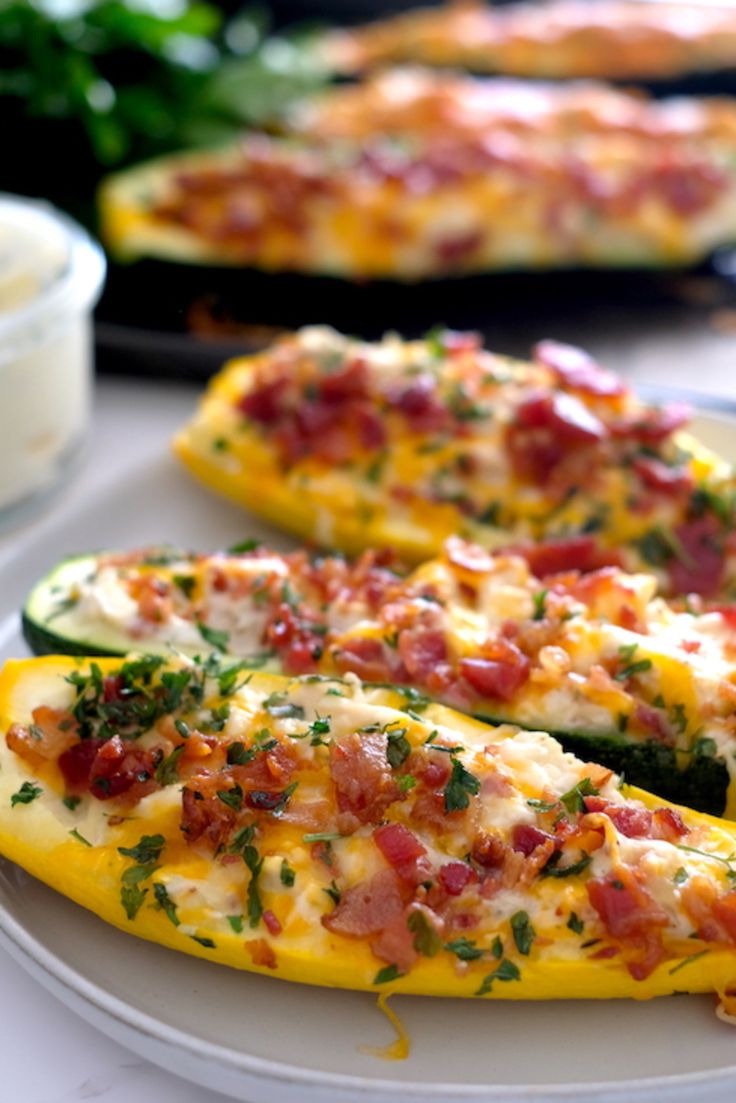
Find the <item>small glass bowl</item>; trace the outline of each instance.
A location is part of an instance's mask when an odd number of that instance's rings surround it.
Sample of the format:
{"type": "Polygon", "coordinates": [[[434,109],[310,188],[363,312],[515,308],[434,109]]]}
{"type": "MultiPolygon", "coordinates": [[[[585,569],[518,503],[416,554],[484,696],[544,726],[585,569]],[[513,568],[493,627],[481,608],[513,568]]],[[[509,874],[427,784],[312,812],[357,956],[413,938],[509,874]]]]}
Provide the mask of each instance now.
{"type": "Polygon", "coordinates": [[[92,311],[100,293],[106,266],[103,251],[77,223],[45,202],[0,194],[0,529],[11,525],[53,490],[76,459],[86,436],[90,418],[93,358],[92,311]]]}

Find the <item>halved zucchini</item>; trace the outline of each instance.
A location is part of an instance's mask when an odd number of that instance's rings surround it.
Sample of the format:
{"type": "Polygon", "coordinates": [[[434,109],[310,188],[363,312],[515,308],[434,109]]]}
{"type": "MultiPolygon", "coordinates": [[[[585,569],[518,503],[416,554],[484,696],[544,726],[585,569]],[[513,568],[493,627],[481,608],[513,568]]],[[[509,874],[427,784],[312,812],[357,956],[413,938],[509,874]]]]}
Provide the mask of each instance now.
{"type": "Polygon", "coordinates": [[[643,999],[676,991],[717,992],[724,1002],[736,979],[736,892],[732,884],[735,826],[676,807],[618,783],[608,770],[575,760],[546,735],[486,726],[437,705],[415,716],[396,693],[336,682],[254,675],[239,682],[226,665],[136,658],[127,662],[48,657],[6,664],[0,678],[0,845],[3,855],[124,931],[221,964],[310,984],[432,995],[538,999],[631,997],[643,999]]]}

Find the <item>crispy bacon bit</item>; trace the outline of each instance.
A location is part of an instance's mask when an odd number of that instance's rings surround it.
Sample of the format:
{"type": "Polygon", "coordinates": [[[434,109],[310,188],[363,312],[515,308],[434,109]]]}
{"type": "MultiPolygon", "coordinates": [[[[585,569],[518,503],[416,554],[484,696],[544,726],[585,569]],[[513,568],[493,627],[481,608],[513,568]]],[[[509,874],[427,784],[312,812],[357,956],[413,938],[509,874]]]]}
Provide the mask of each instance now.
{"type": "Polygon", "coordinates": [[[418,954],[414,946],[414,935],[408,927],[409,910],[407,908],[385,925],[375,938],[371,942],[371,948],[374,954],[387,963],[396,965],[399,971],[404,973],[409,971],[417,960],[418,954]]]}
{"type": "Polygon", "coordinates": [[[67,711],[52,709],[46,706],[42,706],[32,711],[32,724],[28,726],[17,724],[11,725],[6,734],[6,742],[9,749],[38,769],[44,762],[55,760],[77,741],[76,723],[67,711]]]}
{"type": "Polygon", "coordinates": [[[498,639],[489,641],[483,647],[483,658],[463,658],[460,663],[460,673],[478,694],[484,697],[499,698],[506,701],[512,700],[517,691],[528,680],[530,669],[530,661],[516,645],[506,640],[498,639]]]}
{"type": "Polygon", "coordinates": [[[590,902],[598,914],[608,934],[621,943],[627,951],[629,973],[637,980],[645,979],[662,959],[661,929],[667,926],[668,920],[667,916],[647,890],[639,884],[630,870],[621,867],[607,877],[588,881],[587,889],[590,902]]]}
{"type": "Polygon", "coordinates": [[[736,890],[732,890],[713,903],[713,914],[715,919],[727,933],[731,942],[736,944],[736,890]]]}
{"type": "Polygon", "coordinates": [[[263,966],[273,970],[277,968],[277,958],[273,949],[264,938],[247,940],[244,944],[250,955],[253,964],[257,966],[263,966]]]}
{"type": "Polygon", "coordinates": [[[508,848],[499,835],[488,832],[479,832],[474,838],[471,850],[471,858],[478,865],[488,870],[499,869],[503,864],[508,848]]]}
{"type": "Polygon", "coordinates": [[[392,869],[382,869],[367,880],[344,891],[338,904],[332,912],[322,917],[322,923],[331,932],[350,937],[363,938],[378,934],[399,917],[403,916],[405,892],[398,874],[392,869]]]}
{"type": "Polygon", "coordinates": [[[80,740],[60,755],[58,762],[68,792],[77,794],[87,791],[100,800],[124,797],[126,801],[133,803],[159,787],[154,775],[159,753],[141,748],[124,741],[117,735],[107,740],[99,739],[80,740]]]}
{"type": "Polygon", "coordinates": [[[182,810],[181,829],[189,843],[193,843],[204,840],[215,850],[226,843],[236,823],[237,813],[217,797],[217,790],[227,788],[216,775],[211,777],[198,776],[182,789],[182,810]]]}
{"type": "Polygon", "coordinates": [[[674,496],[691,493],[695,481],[689,469],[682,466],[672,467],[653,457],[641,456],[634,459],[632,463],[632,468],[639,476],[644,484],[650,489],[667,496],[674,496]]]}
{"type": "Polygon", "coordinates": [[[419,374],[408,385],[389,393],[389,401],[405,418],[414,432],[421,433],[430,433],[439,431],[448,427],[450,420],[449,411],[440,400],[435,379],[429,374],[419,374]]]}
{"type": "Polygon", "coordinates": [[[549,576],[575,570],[586,573],[612,566],[621,566],[621,556],[617,551],[601,548],[594,537],[589,534],[558,540],[543,541],[537,544],[515,546],[507,550],[523,557],[527,562],[531,571],[536,577],[543,579],[549,576]]]}
{"type": "MultiPolygon", "coordinates": [[[[338,808],[354,820],[353,829],[360,823],[370,823],[380,821],[389,805],[402,796],[401,791],[393,777],[386,757],[387,739],[385,733],[353,733],[330,747],[330,772],[335,786],[338,808]]],[[[350,822],[342,825],[350,828],[350,822]]]]}
{"type": "Polygon", "coordinates": [[[438,665],[444,663],[447,658],[447,646],[444,632],[440,630],[421,626],[413,629],[406,629],[398,635],[398,653],[411,679],[425,684],[430,675],[435,671],[438,665]]]}
{"type": "Polygon", "coordinates": [[[444,864],[439,871],[439,880],[441,885],[450,896],[458,896],[469,883],[477,878],[474,871],[466,862],[454,861],[444,864]]]}
{"type": "Polygon", "coordinates": [[[557,843],[554,837],[532,824],[517,824],[513,826],[511,841],[512,849],[521,853],[528,858],[540,847],[545,847],[551,842],[556,849],[557,843]]]}
{"type": "Polygon", "coordinates": [[[596,397],[611,397],[627,394],[627,389],[622,380],[612,373],[604,369],[586,352],[578,347],[550,340],[546,340],[537,344],[533,350],[534,359],[553,371],[559,380],[568,387],[596,397]]]}
{"type": "Polygon", "coordinates": [[[388,679],[390,671],[383,644],[380,639],[365,637],[361,638],[357,637],[352,639],[348,639],[341,644],[340,649],[334,652],[335,665],[340,673],[352,672],[365,681],[383,681],[388,679]]]}
{"type": "Polygon", "coordinates": [[[720,527],[717,520],[710,515],[677,525],[674,534],[681,551],[668,565],[672,589],[680,593],[694,592],[706,597],[715,596],[721,587],[725,568],[725,556],[720,540],[720,527]]]}
{"type": "Polygon", "coordinates": [[[609,429],[614,436],[636,440],[648,444],[658,444],[688,423],[691,418],[691,410],[687,405],[680,403],[671,403],[658,407],[649,407],[609,425],[609,429]]]}
{"type": "Polygon", "coordinates": [[[401,879],[417,885],[431,876],[431,865],[427,857],[426,848],[409,829],[400,824],[393,823],[377,827],[373,833],[373,839],[386,860],[395,870],[401,879]]]}
{"type": "Polygon", "coordinates": [[[451,768],[447,755],[437,753],[429,754],[427,764],[419,772],[423,782],[429,788],[439,788],[445,785],[450,776],[451,768]]]}
{"type": "Polygon", "coordinates": [[[451,536],[444,543],[444,554],[450,563],[461,570],[473,574],[479,573],[484,574],[489,572],[494,568],[495,562],[493,556],[485,549],[478,545],[466,541],[456,536],[451,536]]]}
{"type": "Polygon", "coordinates": [[[648,736],[665,745],[673,745],[674,737],[665,717],[660,709],[653,707],[642,702],[637,702],[633,715],[635,723],[642,729],[647,732],[648,736]]]}
{"type": "Polygon", "coordinates": [[[562,392],[551,394],[541,392],[525,399],[516,409],[516,426],[527,429],[552,431],[556,440],[570,445],[595,443],[606,439],[608,432],[603,422],[585,406],[583,402],[571,395],[562,392]]]}
{"type": "Polygon", "coordinates": [[[276,936],[280,934],[282,930],[282,926],[274,912],[270,909],[263,910],[262,919],[264,924],[272,935],[276,936]]]}

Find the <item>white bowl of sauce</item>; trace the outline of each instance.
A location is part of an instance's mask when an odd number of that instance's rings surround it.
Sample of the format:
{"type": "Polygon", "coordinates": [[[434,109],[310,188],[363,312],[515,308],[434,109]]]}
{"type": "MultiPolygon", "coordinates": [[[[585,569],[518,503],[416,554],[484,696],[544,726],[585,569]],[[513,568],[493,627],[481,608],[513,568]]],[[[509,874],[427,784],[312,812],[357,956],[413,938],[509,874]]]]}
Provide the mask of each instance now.
{"type": "Polygon", "coordinates": [[[0,194],[0,526],[5,527],[53,489],[79,456],[89,422],[93,367],[92,310],[99,296],[106,268],[102,250],[78,224],[46,203],[0,194]]]}

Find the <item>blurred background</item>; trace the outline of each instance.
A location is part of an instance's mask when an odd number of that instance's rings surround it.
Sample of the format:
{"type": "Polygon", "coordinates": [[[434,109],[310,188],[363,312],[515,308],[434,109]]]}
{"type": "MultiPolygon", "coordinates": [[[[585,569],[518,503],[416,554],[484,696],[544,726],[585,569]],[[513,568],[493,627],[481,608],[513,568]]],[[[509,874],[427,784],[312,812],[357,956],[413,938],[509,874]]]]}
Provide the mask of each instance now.
{"type": "MultiPolygon", "coordinates": [[[[437,323],[481,330],[501,350],[519,354],[545,335],[587,345],[617,369],[652,386],[702,390],[727,399],[736,393],[731,377],[736,315],[732,243],[736,241],[736,199],[728,221],[719,207],[717,245],[691,261],[664,266],[656,261],[633,270],[568,264],[560,271],[517,269],[465,272],[428,271],[422,279],[359,278],[261,270],[256,262],[183,264],[169,257],[141,257],[132,264],[111,253],[106,289],[97,310],[98,364],[106,371],[205,378],[232,352],[258,346],[285,327],[323,321],[373,338],[388,328],[417,334],[437,323]],[[691,364],[706,365],[694,381],[691,364]]],[[[98,188],[107,175],[174,151],[228,147],[254,132],[279,136],[290,111],[322,92],[365,80],[365,73],[340,71],[326,61],[322,46],[334,29],[431,6],[431,0],[283,0],[244,6],[231,0],[0,0],[0,109],[6,146],[0,169],[0,191],[49,200],[99,235],[98,188]]],[[[615,39],[607,39],[614,85],[657,97],[685,95],[730,97],[736,90],[736,11],[727,3],[664,3],[657,0],[623,0],[623,9],[643,11],[656,32],[697,25],[700,12],[717,10],[733,31],[711,37],[707,58],[697,41],[685,41],[679,62],[622,80],[617,71],[615,39]]],[[[533,35],[555,21],[570,0],[552,0],[551,4],[522,6],[533,35]]],[[[575,23],[606,22],[614,0],[577,0],[575,23]]],[[[736,194],[736,141],[718,138],[718,171],[732,173],[727,185],[736,194]]],[[[571,32],[581,55],[603,48],[595,27],[571,32]]],[[[564,156],[576,157],[583,138],[569,133],[564,156]]],[[[460,53],[452,67],[458,73],[470,67],[460,53]]]]}

